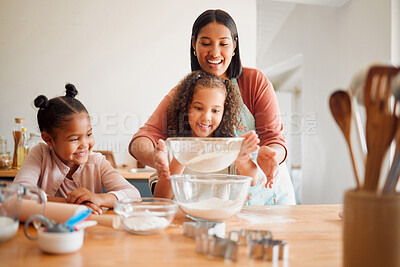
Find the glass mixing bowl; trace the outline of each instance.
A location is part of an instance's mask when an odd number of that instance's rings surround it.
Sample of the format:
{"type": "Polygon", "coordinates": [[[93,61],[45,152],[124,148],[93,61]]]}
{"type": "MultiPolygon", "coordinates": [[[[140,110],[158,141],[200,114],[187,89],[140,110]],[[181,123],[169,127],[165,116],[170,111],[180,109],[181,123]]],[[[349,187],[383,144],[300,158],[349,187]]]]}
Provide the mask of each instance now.
{"type": "Polygon", "coordinates": [[[125,229],[130,233],[139,234],[153,234],[161,231],[169,225],[173,219],[178,209],[177,203],[173,200],[161,198],[140,198],[136,199],[128,199],[115,201],[114,210],[120,217],[125,229]]]}
{"type": "Polygon", "coordinates": [[[247,198],[248,192],[252,178],[246,176],[222,174],[200,174],[196,175],[186,174],[170,175],[171,184],[175,199],[183,212],[190,218],[197,221],[208,221],[221,222],[231,217],[240,211],[247,198]]]}
{"type": "Polygon", "coordinates": [[[168,149],[177,160],[180,163],[186,167],[197,172],[205,173],[216,172],[223,170],[233,163],[239,154],[244,138],[238,137],[215,138],[215,137],[204,138],[196,137],[183,137],[181,138],[168,138],[166,142],[168,149]]]}

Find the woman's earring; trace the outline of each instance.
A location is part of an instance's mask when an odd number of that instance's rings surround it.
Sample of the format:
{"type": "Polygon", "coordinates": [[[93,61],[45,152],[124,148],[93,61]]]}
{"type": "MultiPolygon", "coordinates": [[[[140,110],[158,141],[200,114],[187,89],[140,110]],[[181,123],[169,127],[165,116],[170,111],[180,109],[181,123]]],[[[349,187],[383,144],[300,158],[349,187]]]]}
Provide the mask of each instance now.
{"type": "Polygon", "coordinates": [[[197,57],[196,53],[195,49],[193,53],[195,57],[197,57]]]}
{"type": "Polygon", "coordinates": [[[232,57],[235,56],[235,52],[233,52],[232,57]]]}

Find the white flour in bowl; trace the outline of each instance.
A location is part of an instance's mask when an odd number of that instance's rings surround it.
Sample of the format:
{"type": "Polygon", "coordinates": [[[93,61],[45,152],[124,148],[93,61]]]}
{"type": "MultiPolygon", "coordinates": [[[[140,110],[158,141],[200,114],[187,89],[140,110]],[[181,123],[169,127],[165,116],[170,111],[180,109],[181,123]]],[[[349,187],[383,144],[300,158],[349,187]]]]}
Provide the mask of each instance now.
{"type": "Polygon", "coordinates": [[[181,209],[187,214],[193,217],[205,220],[224,220],[229,218],[241,210],[242,206],[242,202],[237,200],[225,200],[218,198],[213,197],[208,199],[202,200],[198,202],[187,203],[185,204],[180,204],[181,209]]]}
{"type": "Polygon", "coordinates": [[[139,232],[144,232],[164,229],[166,227],[169,225],[169,221],[166,218],[155,215],[156,214],[147,210],[145,211],[140,213],[136,213],[135,216],[126,218],[124,219],[124,223],[125,227],[132,231],[139,232]]]}
{"type": "MultiPolygon", "coordinates": [[[[190,159],[191,160],[180,162],[185,166],[193,170],[200,172],[216,172],[226,168],[234,162],[237,157],[239,150],[237,152],[233,151],[234,152],[213,152],[199,155],[190,159]]],[[[179,157],[178,160],[179,162],[179,157]]]]}
{"type": "Polygon", "coordinates": [[[8,217],[2,216],[0,216],[0,242],[6,241],[7,240],[14,236],[18,230],[19,225],[18,221],[14,221],[14,220],[8,217]]]}
{"type": "Polygon", "coordinates": [[[210,153],[202,154],[198,156],[192,158],[186,162],[187,165],[196,164],[203,161],[208,160],[212,160],[223,157],[223,156],[227,154],[223,152],[212,152],[210,153]]]}

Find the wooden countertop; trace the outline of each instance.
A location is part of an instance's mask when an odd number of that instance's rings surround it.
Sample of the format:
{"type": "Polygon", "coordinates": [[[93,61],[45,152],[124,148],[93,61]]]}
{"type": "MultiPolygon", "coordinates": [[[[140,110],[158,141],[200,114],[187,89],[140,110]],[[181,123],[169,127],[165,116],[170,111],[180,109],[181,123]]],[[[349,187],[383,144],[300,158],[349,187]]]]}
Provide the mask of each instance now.
{"type": "MultiPolygon", "coordinates": [[[[160,233],[152,235],[134,235],[124,231],[116,231],[110,228],[102,226],[96,226],[86,229],[84,245],[78,252],[64,255],[50,255],[41,252],[36,241],[30,241],[23,234],[22,223],[17,234],[10,240],[0,244],[1,266],[125,266],[129,265],[140,266],[205,266],[209,267],[218,266],[271,266],[310,267],[315,266],[334,267],[341,266],[342,258],[342,222],[338,215],[342,208],[342,205],[300,205],[298,206],[255,206],[243,208],[241,212],[226,222],[227,231],[242,229],[262,229],[271,231],[275,239],[285,239],[289,245],[289,261],[286,265],[280,261],[277,265],[259,260],[254,260],[247,257],[244,247],[240,248],[238,261],[229,264],[220,259],[212,259],[195,251],[195,240],[188,237],[183,236],[182,223],[189,220],[179,211],[171,226],[160,233]]],[[[34,231],[33,226],[28,231],[34,231]]]]}
{"type": "MultiPolygon", "coordinates": [[[[149,177],[152,173],[151,171],[147,172],[132,172],[128,171],[132,168],[127,167],[123,168],[124,167],[119,167],[115,169],[126,179],[148,179],[149,177]]],[[[15,177],[19,170],[10,168],[11,169],[0,169],[0,177],[15,177]]]]}

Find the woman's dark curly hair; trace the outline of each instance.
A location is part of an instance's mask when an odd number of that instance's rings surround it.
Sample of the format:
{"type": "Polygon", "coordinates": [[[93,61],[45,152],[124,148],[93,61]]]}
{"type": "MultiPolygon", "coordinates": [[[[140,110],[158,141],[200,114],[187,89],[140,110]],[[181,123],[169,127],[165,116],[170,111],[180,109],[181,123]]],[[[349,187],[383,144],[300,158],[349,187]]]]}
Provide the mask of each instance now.
{"type": "Polygon", "coordinates": [[[212,134],[213,137],[233,137],[235,134],[235,130],[239,124],[239,119],[241,103],[241,97],[234,85],[230,80],[226,80],[202,71],[194,71],[186,76],[179,84],[176,89],[174,96],[169,105],[167,110],[168,118],[168,137],[189,137],[193,134],[188,121],[189,109],[193,99],[193,96],[196,91],[196,86],[199,85],[209,88],[215,88],[224,91],[226,95],[224,106],[224,111],[221,122],[217,129],[212,134]]]}

